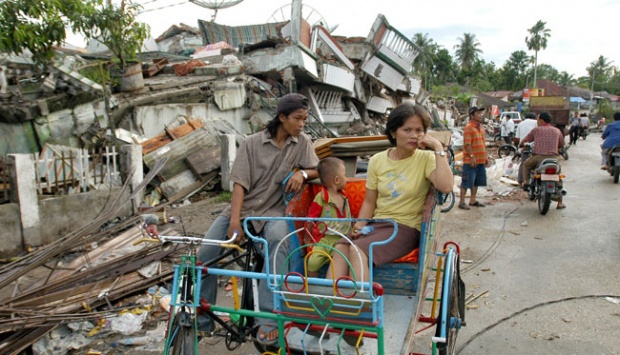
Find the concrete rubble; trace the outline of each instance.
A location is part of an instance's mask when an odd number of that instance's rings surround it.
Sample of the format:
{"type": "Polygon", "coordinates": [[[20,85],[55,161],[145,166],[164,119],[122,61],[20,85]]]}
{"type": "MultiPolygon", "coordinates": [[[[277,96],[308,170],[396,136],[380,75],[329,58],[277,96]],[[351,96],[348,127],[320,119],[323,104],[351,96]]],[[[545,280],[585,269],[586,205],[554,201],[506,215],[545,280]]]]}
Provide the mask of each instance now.
{"type": "MultiPolygon", "coordinates": [[[[99,146],[113,140],[141,146],[144,165],[149,173],[144,185],[158,179],[158,193],[147,192],[148,201],[162,209],[206,187],[213,189],[219,182],[221,136],[229,135],[236,142],[261,129],[274,113],[278,98],[289,91],[299,92],[310,98],[311,116],[307,131],[316,139],[334,139],[351,136],[376,136],[382,134],[382,127],[389,111],[403,101],[413,101],[427,106],[433,114],[433,129],[447,130],[444,123],[462,119],[464,110],[450,103],[431,104],[417,77],[410,75],[417,50],[411,41],[391,25],[383,15],[378,15],[366,37],[345,38],[332,36],[327,28],[309,24],[300,18],[288,22],[236,27],[199,20],[199,30],[186,25],[174,26],[156,40],[161,50],[143,54],[144,87],[134,91],[106,95],[102,87],[78,73],[95,55],[66,53],[38,80],[38,90],[26,93],[26,85],[18,80],[34,70],[27,60],[0,59],[4,73],[9,79],[9,91],[0,93],[0,129],[8,138],[0,147],[0,152],[27,152],[47,144],[80,147],[99,146]]],[[[128,295],[142,294],[171,280],[170,261],[182,251],[147,245],[131,245],[142,234],[138,216],[115,220],[115,210],[108,210],[101,217],[45,246],[0,268],[0,286],[4,291],[0,298],[0,334],[0,353],[16,355],[36,342],[38,349],[48,348],[55,338],[63,349],[88,346],[83,334],[95,334],[111,319],[118,316],[123,309],[148,309],[154,298],[135,305],[123,304],[128,295]],[[36,266],[53,270],[45,279],[35,279],[36,266]],[[155,272],[145,276],[139,270],[156,262],[155,272]],[[77,320],[88,323],[71,328],[77,320]],[[81,334],[79,338],[66,338],[72,333],[81,334]]],[[[370,137],[356,154],[386,148],[370,137]]],[[[338,154],[337,145],[323,142],[327,154],[338,154]]],[[[499,181],[505,174],[501,171],[491,179],[499,181]]]]}

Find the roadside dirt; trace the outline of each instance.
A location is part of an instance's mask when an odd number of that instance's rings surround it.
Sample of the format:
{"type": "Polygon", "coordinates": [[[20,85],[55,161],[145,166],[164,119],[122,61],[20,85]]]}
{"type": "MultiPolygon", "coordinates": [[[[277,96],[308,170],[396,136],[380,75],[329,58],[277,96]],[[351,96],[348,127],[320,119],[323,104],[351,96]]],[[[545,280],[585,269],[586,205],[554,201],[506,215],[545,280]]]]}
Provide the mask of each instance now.
{"type": "Polygon", "coordinates": [[[177,220],[177,223],[170,223],[158,226],[160,230],[171,228],[183,235],[204,235],[211,224],[230,202],[217,197],[198,199],[193,202],[183,202],[176,204],[172,204],[172,208],[167,209],[166,213],[169,219],[177,220]]]}

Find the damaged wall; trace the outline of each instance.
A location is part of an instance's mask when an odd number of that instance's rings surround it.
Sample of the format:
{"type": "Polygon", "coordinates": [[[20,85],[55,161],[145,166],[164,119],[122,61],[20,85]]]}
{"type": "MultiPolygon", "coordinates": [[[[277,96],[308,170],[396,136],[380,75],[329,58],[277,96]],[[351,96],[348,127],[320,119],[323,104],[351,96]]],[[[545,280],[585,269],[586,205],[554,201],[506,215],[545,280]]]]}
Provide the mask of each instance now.
{"type": "Polygon", "coordinates": [[[168,104],[136,107],[135,111],[133,123],[144,136],[148,138],[153,137],[160,133],[163,127],[169,127],[177,120],[179,116],[196,117],[215,120],[220,119],[227,121],[238,131],[243,134],[253,133],[252,127],[256,121],[265,122],[271,119],[267,112],[262,110],[254,112],[248,107],[244,105],[238,108],[225,111],[221,111],[215,104],[168,104]]]}
{"type": "Polygon", "coordinates": [[[48,244],[54,241],[59,237],[86,225],[90,223],[97,217],[107,208],[109,208],[108,204],[118,200],[127,202],[118,217],[125,218],[132,215],[131,205],[129,202],[129,197],[130,193],[126,190],[120,197],[121,187],[115,187],[107,190],[96,190],[78,194],[48,198],[40,200],[39,204],[41,232],[41,239],[44,244],[48,244]]]}
{"type": "Polygon", "coordinates": [[[3,155],[9,154],[28,153],[39,152],[38,140],[32,125],[32,120],[19,123],[10,123],[0,122],[0,135],[3,139],[0,139],[0,154],[3,155]]]}

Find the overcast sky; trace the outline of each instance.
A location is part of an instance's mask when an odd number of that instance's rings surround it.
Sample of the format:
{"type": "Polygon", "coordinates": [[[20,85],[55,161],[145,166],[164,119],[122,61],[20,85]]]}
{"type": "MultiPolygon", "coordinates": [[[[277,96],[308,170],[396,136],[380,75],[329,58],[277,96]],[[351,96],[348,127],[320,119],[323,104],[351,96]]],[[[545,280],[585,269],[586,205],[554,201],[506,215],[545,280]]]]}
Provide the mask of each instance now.
{"type": "MultiPolygon", "coordinates": [[[[454,56],[454,47],[459,37],[466,33],[474,33],[480,44],[483,59],[500,67],[507,61],[511,53],[522,49],[532,56],[534,51],[528,51],[525,41],[529,29],[539,20],[546,22],[546,28],[551,30],[546,49],[539,52],[539,64],[548,64],[577,78],[587,75],[586,68],[602,54],[614,65],[620,67],[620,45],[618,41],[620,18],[620,0],[522,0],[518,1],[486,0],[374,0],[304,0],[304,16],[308,16],[308,10],[313,9],[318,12],[331,28],[337,25],[334,35],[366,37],[378,13],[383,14],[391,25],[409,38],[418,32],[425,33],[454,56]]],[[[184,0],[136,0],[144,6],[138,20],[151,25],[151,35],[156,38],[172,25],[182,23],[197,27],[197,19],[210,20],[214,12],[184,0]]],[[[219,11],[216,18],[217,23],[234,26],[264,23],[276,12],[276,20],[282,20],[280,8],[286,6],[285,17],[290,18],[290,0],[245,0],[239,4],[219,11]]],[[[224,0],[201,0],[205,2],[220,3],[224,0]]],[[[314,14],[309,20],[317,18],[314,14]]]]}

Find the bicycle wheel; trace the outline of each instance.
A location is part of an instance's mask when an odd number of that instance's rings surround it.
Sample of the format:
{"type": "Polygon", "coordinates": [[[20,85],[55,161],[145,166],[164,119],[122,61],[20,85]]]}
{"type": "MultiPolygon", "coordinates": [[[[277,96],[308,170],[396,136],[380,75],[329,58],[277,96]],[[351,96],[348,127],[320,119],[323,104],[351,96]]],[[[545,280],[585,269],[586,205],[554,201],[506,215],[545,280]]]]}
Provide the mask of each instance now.
{"type": "Polygon", "coordinates": [[[168,353],[172,355],[193,355],[198,354],[196,332],[192,324],[191,315],[186,311],[181,311],[176,315],[172,329],[171,327],[170,341],[169,339],[170,346],[170,350],[168,353]]]}
{"type": "Polygon", "coordinates": [[[514,146],[507,144],[503,145],[498,149],[498,155],[500,158],[504,158],[515,154],[516,153],[516,149],[514,146]]]}
{"type": "Polygon", "coordinates": [[[449,192],[451,193],[445,194],[443,196],[443,202],[441,206],[441,212],[445,213],[451,210],[455,204],[455,195],[453,191],[449,192]]]}
{"type": "Polygon", "coordinates": [[[449,147],[448,148],[447,156],[448,158],[448,163],[450,167],[453,167],[454,165],[454,158],[455,160],[454,152],[451,146],[449,147]]]}
{"type": "Polygon", "coordinates": [[[445,266],[443,280],[443,284],[449,288],[447,302],[441,301],[441,307],[447,307],[448,311],[448,322],[443,325],[447,335],[445,344],[438,345],[439,355],[456,355],[456,341],[460,327],[464,325],[465,301],[465,286],[460,279],[458,264],[458,256],[455,252],[453,257],[450,263],[445,266]]]}

